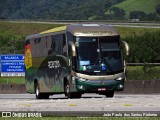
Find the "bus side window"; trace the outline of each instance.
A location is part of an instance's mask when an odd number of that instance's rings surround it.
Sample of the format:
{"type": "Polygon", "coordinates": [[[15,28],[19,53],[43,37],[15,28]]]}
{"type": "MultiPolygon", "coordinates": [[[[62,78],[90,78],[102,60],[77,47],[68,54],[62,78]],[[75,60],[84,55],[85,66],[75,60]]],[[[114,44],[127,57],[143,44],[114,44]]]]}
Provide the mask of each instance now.
{"type": "Polygon", "coordinates": [[[52,37],[52,41],[51,38],[47,37],[47,43],[48,55],[52,55],[57,54],[65,55],[66,57],[67,53],[67,49],[66,46],[67,48],[66,43],[65,34],[56,34],[58,35],[53,35],[52,37]]]}
{"type": "Polygon", "coordinates": [[[46,37],[42,37],[40,42],[38,44],[39,51],[37,51],[38,55],[38,56],[43,57],[41,56],[46,56],[47,55],[46,52],[47,54],[46,45],[46,37]]]}
{"type": "Polygon", "coordinates": [[[51,44],[52,46],[52,36],[48,36],[47,39],[47,41],[46,46],[48,55],[51,55],[52,53],[51,44]]]}
{"type": "Polygon", "coordinates": [[[48,53],[48,55],[52,55],[56,53],[56,36],[52,36],[51,46],[50,47],[48,53]]]}
{"type": "Polygon", "coordinates": [[[63,55],[66,56],[67,56],[67,50],[66,37],[64,33],[63,35],[63,48],[62,46],[63,50],[63,55]]]}
{"type": "Polygon", "coordinates": [[[67,36],[67,41],[70,42],[68,41],[73,41],[74,36],[69,32],[68,31],[66,32],[67,36]]]}
{"type": "Polygon", "coordinates": [[[29,45],[30,43],[32,53],[32,57],[36,57],[36,50],[34,42],[35,39],[34,38],[30,39],[29,45]]]}
{"type": "Polygon", "coordinates": [[[58,34],[60,35],[57,35],[56,40],[56,51],[58,54],[62,54],[62,46],[63,38],[62,34],[58,34]]]}

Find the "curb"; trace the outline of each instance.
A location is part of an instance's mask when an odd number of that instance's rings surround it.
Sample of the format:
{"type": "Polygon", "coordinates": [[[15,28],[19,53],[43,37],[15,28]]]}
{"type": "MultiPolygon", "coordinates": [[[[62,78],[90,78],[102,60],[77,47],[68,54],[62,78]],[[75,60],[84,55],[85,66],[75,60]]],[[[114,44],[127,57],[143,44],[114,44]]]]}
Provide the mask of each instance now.
{"type": "Polygon", "coordinates": [[[26,87],[25,84],[0,84],[0,94],[20,94],[27,93],[26,91],[26,87]]]}
{"type": "Polygon", "coordinates": [[[124,91],[117,92],[117,93],[124,94],[156,94],[160,93],[160,80],[140,80],[142,81],[138,80],[132,80],[130,81],[125,81],[125,86],[124,91]]]}

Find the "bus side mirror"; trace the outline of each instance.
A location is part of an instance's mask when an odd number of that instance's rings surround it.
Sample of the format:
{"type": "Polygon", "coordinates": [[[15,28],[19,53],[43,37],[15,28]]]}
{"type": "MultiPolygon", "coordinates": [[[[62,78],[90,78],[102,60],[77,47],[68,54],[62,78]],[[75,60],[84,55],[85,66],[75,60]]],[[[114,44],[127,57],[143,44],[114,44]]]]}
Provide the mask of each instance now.
{"type": "Polygon", "coordinates": [[[73,42],[69,42],[70,46],[71,44],[71,50],[73,58],[74,57],[76,56],[76,47],[74,43],[73,42]]]}
{"type": "Polygon", "coordinates": [[[74,44],[72,44],[72,56],[75,57],[76,55],[76,49],[74,44]]]}
{"type": "Polygon", "coordinates": [[[130,51],[129,44],[127,42],[123,41],[122,41],[125,47],[126,51],[126,55],[128,56],[130,51]]]}

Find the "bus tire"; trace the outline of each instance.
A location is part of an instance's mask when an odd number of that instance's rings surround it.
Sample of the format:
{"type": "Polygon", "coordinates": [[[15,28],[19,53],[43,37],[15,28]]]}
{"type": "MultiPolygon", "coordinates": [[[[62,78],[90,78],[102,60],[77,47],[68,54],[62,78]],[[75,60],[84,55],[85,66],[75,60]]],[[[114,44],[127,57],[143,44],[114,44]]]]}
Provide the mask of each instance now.
{"type": "Polygon", "coordinates": [[[74,97],[77,98],[81,98],[82,94],[80,93],[75,93],[74,97]]]}
{"type": "Polygon", "coordinates": [[[43,93],[42,96],[43,96],[42,99],[49,99],[49,94],[47,94],[43,93]]]}
{"type": "Polygon", "coordinates": [[[64,88],[65,86],[64,90],[65,88],[65,96],[68,98],[74,98],[74,93],[72,92],[70,92],[70,88],[68,80],[67,83],[66,81],[64,88]]]}
{"type": "Polygon", "coordinates": [[[105,94],[107,98],[112,98],[114,95],[114,91],[110,91],[105,94]]]}
{"type": "Polygon", "coordinates": [[[35,90],[36,98],[39,99],[49,99],[49,94],[40,93],[39,86],[37,82],[35,86],[35,90]]]}

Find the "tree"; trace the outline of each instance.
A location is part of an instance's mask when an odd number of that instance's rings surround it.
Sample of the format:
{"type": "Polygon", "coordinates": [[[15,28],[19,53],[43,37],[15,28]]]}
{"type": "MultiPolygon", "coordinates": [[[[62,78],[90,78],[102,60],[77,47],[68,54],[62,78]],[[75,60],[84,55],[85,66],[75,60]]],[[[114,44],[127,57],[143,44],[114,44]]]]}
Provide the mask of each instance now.
{"type": "Polygon", "coordinates": [[[156,6],[156,13],[160,15],[160,4],[156,6]]]}
{"type": "Polygon", "coordinates": [[[129,15],[129,18],[132,19],[140,19],[140,20],[146,16],[146,15],[147,14],[142,11],[131,11],[129,15]]]}
{"type": "Polygon", "coordinates": [[[109,9],[110,14],[107,16],[114,19],[124,19],[125,11],[122,9],[117,7],[113,7],[109,9]]]}

